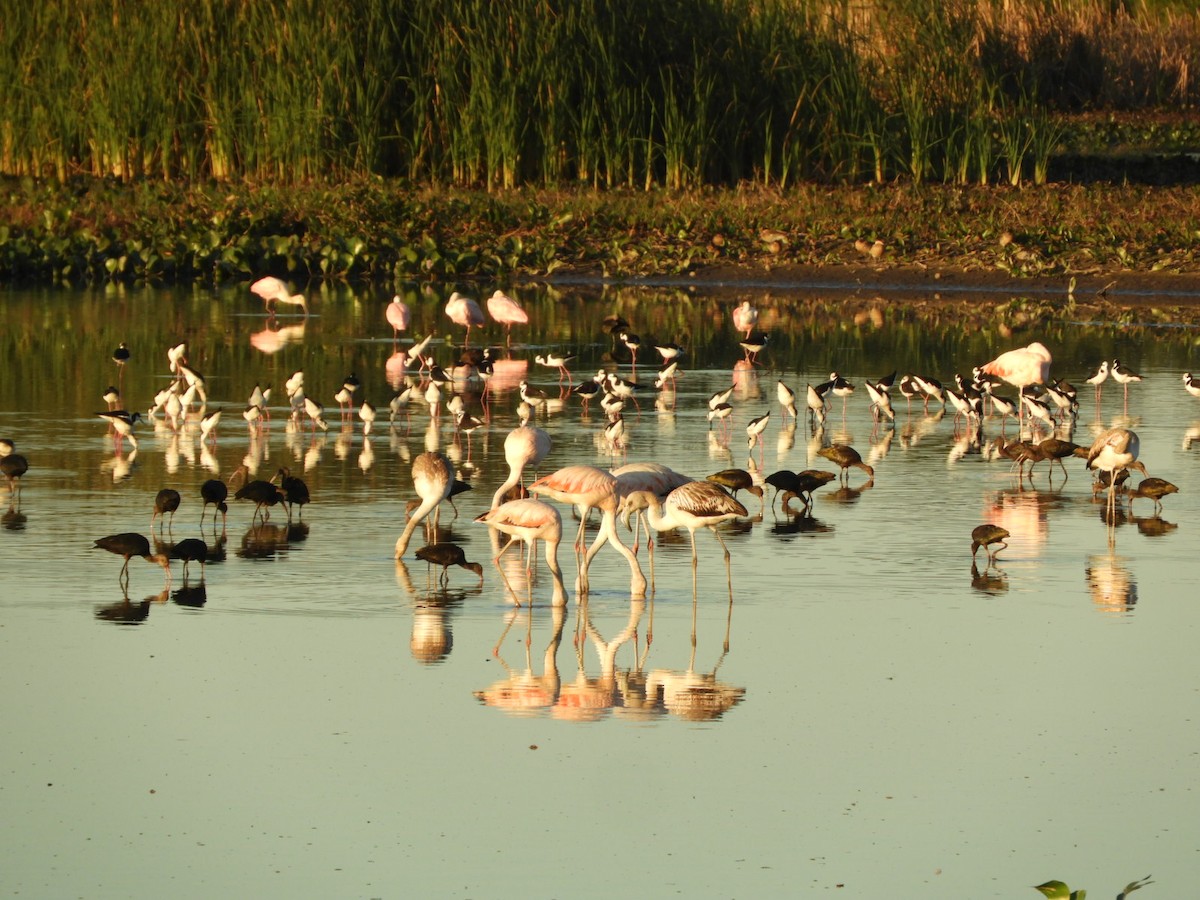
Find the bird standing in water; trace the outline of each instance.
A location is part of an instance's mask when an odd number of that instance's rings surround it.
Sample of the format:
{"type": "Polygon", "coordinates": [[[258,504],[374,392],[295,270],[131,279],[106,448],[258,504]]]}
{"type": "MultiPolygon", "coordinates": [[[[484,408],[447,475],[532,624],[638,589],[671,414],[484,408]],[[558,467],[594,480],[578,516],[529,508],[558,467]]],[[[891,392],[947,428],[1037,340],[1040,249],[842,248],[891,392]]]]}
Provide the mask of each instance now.
{"type": "MultiPolygon", "coordinates": [[[[402,558],[405,552],[417,525],[437,509],[441,502],[449,496],[454,480],[453,469],[447,457],[439,452],[425,452],[418,455],[414,460],[411,471],[414,487],[421,502],[409,520],[395,546],[394,557],[398,559],[402,558]]],[[[434,528],[437,524],[435,515],[434,528]]]]}
{"type": "Polygon", "coordinates": [[[476,517],[475,522],[485,524],[509,536],[510,540],[493,559],[497,564],[506,551],[518,540],[526,544],[526,576],[532,571],[534,549],[537,539],[545,541],[545,559],[553,575],[554,583],[552,605],[558,606],[566,603],[565,587],[557,557],[558,546],[561,541],[561,516],[557,510],[547,503],[536,499],[526,498],[508,501],[476,517]]]}
{"type": "Polygon", "coordinates": [[[488,312],[494,321],[505,326],[506,330],[506,347],[511,343],[511,329],[514,324],[529,324],[529,315],[516,301],[499,290],[495,290],[493,294],[486,302],[488,312]]]}
{"type": "MultiPolygon", "coordinates": [[[[181,496],[177,490],[170,488],[163,488],[157,493],[154,504],[154,511],[152,515],[152,530],[156,518],[162,516],[165,520],[169,513],[168,531],[173,525],[173,517],[181,502],[181,496]]],[[[158,526],[162,527],[161,520],[158,526]]]]}
{"type": "Polygon", "coordinates": [[[817,451],[818,455],[830,460],[840,467],[839,481],[848,481],[848,468],[855,467],[863,469],[873,482],[874,468],[862,461],[861,455],[852,447],[842,444],[834,444],[828,447],[824,447],[817,451]]]}
{"type": "Polygon", "coordinates": [[[479,577],[481,586],[483,582],[483,564],[467,561],[463,548],[456,544],[447,542],[426,545],[416,551],[417,558],[423,560],[432,565],[442,566],[442,571],[439,576],[439,585],[447,586],[449,577],[448,568],[453,565],[458,566],[473,572],[479,577]]]}
{"type": "Polygon", "coordinates": [[[1147,475],[1145,467],[1138,459],[1140,448],[1140,440],[1137,434],[1129,429],[1114,427],[1102,432],[1093,443],[1086,458],[1088,468],[1109,473],[1108,506],[1110,513],[1115,510],[1115,491],[1120,471],[1137,468],[1143,476],[1147,475]]]}
{"type": "Polygon", "coordinates": [[[309,313],[306,297],[300,294],[293,295],[283,281],[273,276],[267,276],[252,283],[250,287],[251,292],[263,299],[265,309],[271,316],[275,314],[277,304],[282,303],[289,305],[300,306],[306,318],[309,313]]]}
{"type": "Polygon", "coordinates": [[[995,524],[987,523],[975,527],[972,532],[972,561],[974,565],[978,549],[983,548],[987,557],[988,568],[996,563],[996,557],[999,551],[1008,547],[1005,541],[1010,535],[1009,531],[995,524]],[[994,544],[1000,545],[992,550],[994,544]]]}
{"type": "Polygon", "coordinates": [[[11,440],[5,439],[0,439],[0,472],[6,480],[11,494],[15,497],[19,492],[20,480],[28,470],[28,463],[26,458],[22,455],[15,453],[15,446],[11,440]]]}
{"type": "Polygon", "coordinates": [[[149,540],[141,534],[130,532],[106,536],[94,541],[93,549],[101,549],[124,557],[124,563],[118,580],[124,585],[128,583],[128,568],[130,560],[135,556],[141,557],[152,563],[159,565],[165,570],[168,585],[171,579],[170,560],[166,554],[152,554],[149,540]]]}

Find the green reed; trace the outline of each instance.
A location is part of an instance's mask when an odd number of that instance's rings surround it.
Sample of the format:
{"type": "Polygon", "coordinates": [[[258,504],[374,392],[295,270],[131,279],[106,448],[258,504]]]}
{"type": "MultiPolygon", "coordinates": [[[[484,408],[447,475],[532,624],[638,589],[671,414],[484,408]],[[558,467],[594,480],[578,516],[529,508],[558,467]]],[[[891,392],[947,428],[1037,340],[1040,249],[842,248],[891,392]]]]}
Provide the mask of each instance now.
{"type": "Polygon", "coordinates": [[[365,176],[398,176],[426,183],[508,190],[519,185],[688,188],[753,179],[764,184],[894,178],[984,182],[1006,165],[1010,180],[1028,166],[1038,181],[1062,137],[1057,114],[1083,105],[1195,104],[1200,97],[1200,13],[1185,7],[1135,5],[1134,15],[1078,0],[895,0],[850,4],[833,0],[443,0],[246,3],[206,0],[184,5],[115,0],[47,0],[10,9],[0,33],[0,173],[67,178],[77,173],[135,179],[297,182],[365,176]],[[1033,96],[1023,140],[1007,112],[1000,115],[1000,142],[985,122],[1033,96]]]}

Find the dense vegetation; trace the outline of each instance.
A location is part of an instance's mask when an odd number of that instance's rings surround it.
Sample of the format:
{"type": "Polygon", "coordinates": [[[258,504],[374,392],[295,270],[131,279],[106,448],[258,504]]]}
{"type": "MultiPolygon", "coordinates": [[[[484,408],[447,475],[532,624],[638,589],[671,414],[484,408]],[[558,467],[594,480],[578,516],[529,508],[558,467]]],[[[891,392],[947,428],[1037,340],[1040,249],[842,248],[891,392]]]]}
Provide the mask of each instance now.
{"type": "Polygon", "coordinates": [[[270,272],[302,283],[314,278],[352,281],[544,275],[564,266],[615,276],[689,272],[708,265],[949,264],[1029,275],[1120,269],[1197,271],[1195,164],[1183,153],[1200,145],[1200,129],[1188,113],[1200,98],[1200,14],[1188,4],[1067,0],[531,0],[445,0],[252,3],[206,0],[184,5],[101,0],[49,0],[11,10],[0,24],[0,167],[6,209],[0,221],[0,280],[49,282],[235,280],[270,272]],[[1156,155],[1176,153],[1180,177],[1156,155]],[[1119,185],[1168,182],[1166,189],[1119,185]]]}
{"type": "Polygon", "coordinates": [[[843,181],[906,179],[969,183],[1042,181],[1063,129],[1058,114],[1078,110],[1193,106],[1200,97],[1200,12],[1137,0],[631,0],[445,0],[254,3],[209,0],[180,4],[103,0],[47,0],[10,9],[0,32],[0,173],[65,178],[70,175],[304,182],[313,178],[381,176],[468,187],[692,187],[753,181],[784,186],[800,180],[843,181]]]}

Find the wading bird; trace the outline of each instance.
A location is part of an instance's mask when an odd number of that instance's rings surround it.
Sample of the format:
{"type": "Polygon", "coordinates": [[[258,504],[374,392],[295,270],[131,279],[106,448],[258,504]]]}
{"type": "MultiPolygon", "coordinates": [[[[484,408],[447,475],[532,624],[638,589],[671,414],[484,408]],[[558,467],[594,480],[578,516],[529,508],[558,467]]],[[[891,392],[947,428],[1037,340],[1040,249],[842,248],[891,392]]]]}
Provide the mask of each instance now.
{"type": "Polygon", "coordinates": [[[513,543],[520,541],[526,545],[525,564],[527,577],[531,573],[536,540],[545,541],[545,558],[554,578],[552,605],[559,606],[566,603],[565,588],[557,556],[562,530],[560,513],[555,508],[544,502],[533,498],[523,498],[506,502],[478,516],[474,522],[485,524],[509,536],[510,540],[493,559],[496,564],[513,543]]]}
{"type": "MultiPolygon", "coordinates": [[[[152,531],[156,520],[161,516],[165,519],[169,515],[168,530],[173,526],[173,518],[181,502],[181,496],[177,490],[170,488],[164,488],[157,492],[154,503],[154,510],[152,516],[152,531]]],[[[160,529],[163,522],[159,522],[160,529]]]]}
{"type": "Polygon", "coordinates": [[[484,315],[477,302],[460,294],[456,291],[451,294],[445,306],[445,314],[456,324],[465,327],[466,331],[464,346],[469,345],[470,327],[482,327],[485,323],[484,315]]]}
{"type": "Polygon", "coordinates": [[[735,330],[743,332],[746,339],[750,338],[753,329],[758,319],[758,312],[747,299],[733,310],[732,319],[735,330]]]}
{"type": "Polygon", "coordinates": [[[1139,461],[1140,439],[1134,431],[1120,427],[1114,427],[1102,432],[1091,445],[1086,458],[1088,468],[1108,473],[1110,480],[1108,494],[1108,509],[1111,513],[1115,508],[1115,490],[1120,472],[1130,469],[1138,469],[1145,477],[1147,473],[1144,464],[1139,461]]]}
{"type": "Polygon", "coordinates": [[[136,556],[141,557],[149,562],[159,565],[164,569],[168,584],[171,580],[170,559],[166,554],[152,554],[149,540],[141,534],[129,532],[106,536],[94,541],[93,549],[102,549],[125,558],[119,577],[121,584],[127,584],[129,561],[136,556]]]}
{"type": "Polygon", "coordinates": [[[385,317],[387,322],[393,329],[393,338],[394,346],[398,341],[399,333],[408,329],[411,322],[411,312],[408,306],[402,300],[398,293],[387,306],[385,310],[385,317]]]}
{"type": "Polygon", "coordinates": [[[276,306],[280,303],[302,307],[305,317],[309,313],[307,301],[304,295],[300,294],[293,295],[283,281],[273,276],[268,276],[255,281],[250,287],[251,292],[263,299],[265,311],[273,315],[276,311],[276,306]]]}
{"type": "Polygon", "coordinates": [[[1008,530],[995,524],[987,523],[975,527],[972,532],[972,563],[975,563],[977,551],[982,547],[986,552],[988,568],[996,563],[996,557],[999,551],[1007,547],[1005,540],[1011,535],[1008,530]],[[992,545],[999,544],[992,550],[992,545]]]}
{"type": "Polygon", "coordinates": [[[499,290],[495,290],[493,294],[486,302],[488,313],[496,323],[504,325],[506,329],[506,347],[511,341],[511,329],[514,324],[528,325],[529,315],[517,302],[499,290]]]}
{"type": "MultiPolygon", "coordinates": [[[[409,520],[395,546],[394,556],[398,560],[404,555],[414,530],[418,524],[437,509],[441,502],[449,496],[454,479],[453,469],[447,457],[438,452],[423,452],[415,458],[412,467],[413,484],[421,503],[409,520]]],[[[436,531],[437,523],[435,514],[434,527],[436,531]]]]}
{"type": "Polygon", "coordinates": [[[839,482],[848,482],[848,468],[855,467],[863,469],[873,482],[874,468],[863,461],[858,451],[848,445],[840,444],[834,444],[828,447],[824,447],[817,451],[818,455],[831,461],[840,467],[839,482]]]}
{"type": "Polygon", "coordinates": [[[417,558],[423,560],[432,565],[442,566],[442,571],[439,576],[439,585],[447,586],[449,574],[448,570],[451,565],[458,566],[473,572],[479,577],[481,586],[483,582],[483,564],[467,561],[463,548],[453,543],[446,542],[426,545],[416,551],[417,558]]]}
{"type": "Polygon", "coordinates": [[[1132,511],[1132,500],[1139,498],[1144,498],[1153,500],[1155,516],[1161,514],[1163,508],[1161,500],[1165,496],[1178,492],[1178,487],[1165,479],[1152,477],[1144,478],[1133,488],[1127,490],[1130,501],[1130,507],[1132,511]]]}
{"type": "Polygon", "coordinates": [[[15,497],[19,492],[20,480],[28,470],[28,463],[26,458],[22,455],[15,453],[15,446],[11,440],[3,439],[0,443],[0,472],[6,480],[11,494],[15,497]]]}

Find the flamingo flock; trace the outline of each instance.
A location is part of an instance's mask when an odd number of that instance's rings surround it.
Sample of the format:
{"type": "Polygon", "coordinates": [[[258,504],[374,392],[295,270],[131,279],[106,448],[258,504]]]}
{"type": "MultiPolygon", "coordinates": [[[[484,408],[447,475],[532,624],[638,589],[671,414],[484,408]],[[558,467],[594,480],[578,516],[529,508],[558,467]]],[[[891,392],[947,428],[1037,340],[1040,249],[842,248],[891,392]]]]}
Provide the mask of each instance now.
{"type": "MultiPolygon", "coordinates": [[[[784,515],[794,520],[811,519],[814,492],[835,481],[839,498],[848,502],[874,486],[878,463],[845,442],[824,437],[836,415],[831,398],[841,398],[843,421],[857,385],[833,370],[826,382],[804,384],[806,422],[800,422],[797,387],[777,378],[778,419],[738,391],[763,366],[770,335],[756,330],[760,313],[746,300],[731,310],[729,344],[742,346],[729,387],[716,392],[693,411],[709,421],[709,442],[730,454],[734,427],[746,429],[745,467],[687,476],[656,462],[634,462],[616,468],[555,458],[555,442],[542,423],[577,406],[581,413],[579,432],[592,430],[599,458],[610,462],[637,447],[644,397],[658,414],[676,414],[688,351],[672,334],[642,339],[623,316],[613,315],[601,325],[613,337],[611,354],[596,374],[577,383],[566,364],[577,355],[554,348],[513,349],[512,328],[530,324],[530,315],[514,297],[497,289],[484,305],[455,290],[442,310],[452,325],[463,328],[461,347],[448,346],[439,366],[432,333],[400,350],[400,340],[418,317],[399,294],[381,310],[400,364],[389,367],[388,433],[411,430],[411,407],[423,402],[431,420],[424,451],[414,456],[400,495],[416,493],[391,556],[403,560],[419,530],[422,542],[414,555],[437,568],[439,584],[447,585],[455,566],[485,577],[484,568],[445,536],[440,508],[477,475],[469,450],[471,434],[502,428],[506,475],[492,492],[490,506],[472,519],[494,535],[491,563],[504,576],[500,563],[513,544],[521,541],[529,591],[524,598],[508,586],[515,603],[531,603],[539,539],[551,577],[550,606],[562,606],[571,595],[559,559],[564,511],[575,516],[576,596],[589,593],[597,555],[608,545],[629,567],[629,595],[636,601],[652,586],[642,572],[637,538],[628,546],[618,525],[645,526],[653,574],[653,532],[688,531],[694,582],[701,554],[695,532],[711,530],[724,558],[731,601],[734,587],[731,550],[721,532],[762,522],[767,485],[783,496],[784,515]],[[835,467],[765,473],[765,451],[771,435],[788,442],[799,428],[809,431],[811,455],[835,467]],[[507,391],[519,395],[515,428],[497,423],[492,408],[507,391]],[[471,347],[471,329],[486,329],[489,321],[503,331],[504,349],[471,347]],[[649,348],[658,353],[663,367],[652,381],[636,378],[637,354],[649,348]],[[439,420],[448,410],[456,447],[466,438],[466,462],[441,445],[439,420]],[[526,380],[530,362],[556,372],[558,389],[536,387],[526,380]],[[502,369],[523,355],[525,379],[499,387],[502,369]],[[763,511],[753,515],[736,497],[740,490],[762,499],[763,511]],[[603,410],[603,423],[590,424],[592,400],[603,410]],[[850,488],[852,468],[864,472],[866,482],[850,488]],[[593,537],[588,536],[592,509],[600,516],[593,537]]],[[[1039,461],[1068,478],[1064,460],[1079,456],[1104,484],[1106,516],[1114,520],[1120,497],[1153,501],[1156,516],[1177,486],[1148,474],[1136,432],[1122,425],[1105,430],[1084,446],[1058,435],[1073,428],[1079,405],[1074,387],[1051,377],[1054,356],[1038,341],[1005,351],[946,382],[921,371],[863,379],[875,428],[890,442],[897,418],[893,387],[928,420],[949,404],[965,427],[965,451],[1012,461],[1017,481],[1032,480],[1039,461]],[[999,420],[1000,435],[983,441],[984,422],[999,420]],[[1131,470],[1143,476],[1131,489],[1121,486],[1131,470]],[[1006,434],[1008,418],[1017,418],[1015,439],[1006,434]]],[[[127,440],[136,455],[138,423],[164,424],[177,433],[196,427],[202,447],[215,449],[221,409],[206,409],[208,382],[188,361],[186,343],[167,348],[168,382],[146,414],[124,409],[119,387],[101,392],[109,408],[95,414],[108,424],[118,458],[127,440]]],[[[272,479],[255,478],[252,465],[243,464],[228,481],[212,477],[201,488],[201,523],[220,512],[224,531],[231,499],[253,503],[252,528],[267,528],[272,508],[286,508],[289,523],[312,499],[306,484],[283,465],[272,479]]],[[[364,397],[364,380],[351,372],[326,399],[338,400],[342,435],[353,433],[355,415],[362,424],[360,466],[369,469],[377,407],[364,397]]],[[[205,564],[206,551],[185,539],[160,552],[125,532],[97,540],[96,546],[124,557],[119,579],[127,584],[130,560],[141,556],[169,571],[172,559],[205,564]]],[[[307,392],[302,370],[285,380],[289,429],[328,432],[323,404],[307,392]]],[[[271,386],[254,384],[244,408],[251,450],[270,439],[271,386]]],[[[307,300],[278,278],[266,277],[249,286],[272,318],[286,304],[310,314],[307,300]]],[[[971,531],[972,566],[981,548],[991,569],[1012,533],[1000,525],[985,522],[971,531]]],[[[1128,390],[1143,378],[1115,358],[1103,361],[1086,380],[1100,404],[1102,383],[1110,377],[1128,390]]],[[[162,488],[155,497],[150,529],[171,533],[178,509],[189,501],[173,488],[162,488]]],[[[15,498],[30,466],[7,440],[0,442],[0,468],[15,498]]],[[[134,359],[124,342],[114,355],[121,384],[134,359]]],[[[1200,397],[1200,382],[1184,374],[1187,393],[1200,397]]]]}

